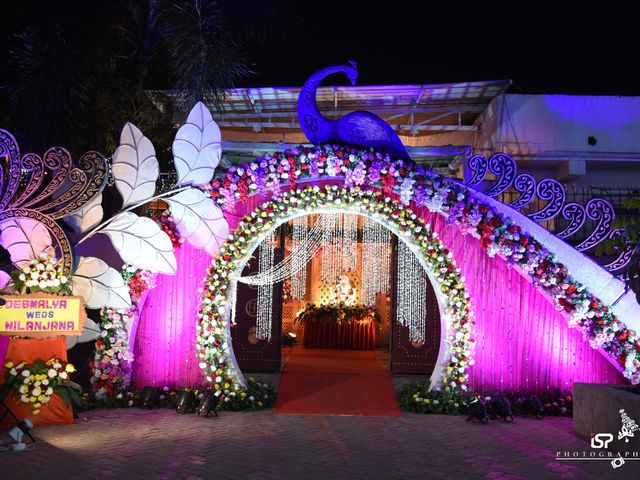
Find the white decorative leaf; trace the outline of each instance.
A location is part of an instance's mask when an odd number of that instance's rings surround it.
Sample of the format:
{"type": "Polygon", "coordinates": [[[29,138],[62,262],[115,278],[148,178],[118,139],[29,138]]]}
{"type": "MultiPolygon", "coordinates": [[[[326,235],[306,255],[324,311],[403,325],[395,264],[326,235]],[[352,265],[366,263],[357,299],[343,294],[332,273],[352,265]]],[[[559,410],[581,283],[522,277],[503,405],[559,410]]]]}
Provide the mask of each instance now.
{"type": "Polygon", "coordinates": [[[93,341],[97,339],[100,334],[101,329],[97,324],[88,318],[86,318],[83,327],[83,331],[81,335],[65,336],[66,345],[66,349],[68,350],[74,347],[78,343],[85,343],[93,341]]]}
{"type": "Polygon", "coordinates": [[[72,291],[74,295],[82,296],[85,300],[87,307],[94,309],[105,307],[110,307],[118,309],[127,309],[131,307],[131,300],[128,286],[125,282],[121,274],[114,269],[110,267],[102,260],[94,257],[80,257],[79,263],[73,277],[72,291]]]}
{"type": "Polygon", "coordinates": [[[112,172],[116,186],[123,198],[123,207],[150,199],[155,194],[156,183],[159,173],[159,167],[154,148],[150,140],[134,125],[127,122],[122,131],[120,139],[120,145],[116,150],[113,157],[112,172]]]}
{"type": "Polygon", "coordinates": [[[12,262],[21,269],[22,263],[27,261],[32,257],[37,257],[41,252],[46,251],[51,254],[53,252],[51,235],[45,226],[41,223],[35,220],[27,218],[21,218],[8,221],[2,223],[0,237],[0,243],[10,254],[12,262]]]}
{"type": "Polygon", "coordinates": [[[124,212],[114,217],[113,221],[99,232],[108,235],[123,261],[139,268],[159,273],[172,274],[176,273],[176,261],[171,240],[154,221],[148,218],[138,216],[130,212],[124,212]]]}
{"type": "Polygon", "coordinates": [[[210,112],[203,103],[198,102],[190,112],[187,121],[178,131],[172,146],[175,166],[178,174],[178,184],[204,185],[210,181],[221,157],[221,135],[219,127],[213,119],[210,112]]]}
{"type": "Polygon", "coordinates": [[[9,283],[11,279],[9,274],[1,270],[0,271],[0,290],[5,288],[9,283]]]}
{"type": "Polygon", "coordinates": [[[64,218],[64,221],[79,235],[87,232],[93,228],[101,222],[103,218],[102,197],[101,193],[96,196],[81,209],[75,213],[69,216],[64,218]]]}
{"type": "Polygon", "coordinates": [[[182,236],[194,246],[206,250],[209,255],[214,256],[226,239],[229,232],[228,224],[221,211],[215,203],[201,191],[191,188],[165,199],[170,206],[173,218],[182,236]]]}

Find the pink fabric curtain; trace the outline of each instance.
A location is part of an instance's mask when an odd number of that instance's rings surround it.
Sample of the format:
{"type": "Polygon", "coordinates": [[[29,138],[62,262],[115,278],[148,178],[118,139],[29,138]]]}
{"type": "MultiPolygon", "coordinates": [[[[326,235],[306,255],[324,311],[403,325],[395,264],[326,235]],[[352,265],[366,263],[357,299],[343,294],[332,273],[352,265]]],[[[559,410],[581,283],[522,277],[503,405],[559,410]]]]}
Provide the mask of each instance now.
{"type": "MultiPolygon", "coordinates": [[[[500,258],[489,258],[476,239],[461,235],[456,226],[446,226],[444,218],[419,207],[417,211],[437,231],[444,243],[452,252],[465,278],[475,314],[475,334],[476,343],[475,364],[469,371],[472,389],[480,390],[493,388],[535,390],[554,388],[571,388],[573,382],[626,383],[625,379],[600,353],[592,349],[576,330],[569,329],[566,320],[546,297],[500,258]]],[[[195,351],[195,327],[199,293],[210,259],[207,255],[185,243],[177,252],[178,270],[176,276],[159,276],[156,288],[150,292],[138,327],[132,378],[135,386],[142,387],[147,385],[166,386],[199,385],[202,379],[195,351]]],[[[238,204],[237,210],[227,216],[232,231],[244,215],[265,200],[254,195],[246,205],[238,204]]]]}
{"type": "Polygon", "coordinates": [[[197,310],[200,298],[198,291],[201,286],[211,259],[206,253],[195,248],[186,242],[175,251],[177,260],[177,273],[173,276],[161,275],[157,276],[157,286],[149,292],[139,322],[134,350],[134,359],[132,367],[132,384],[138,388],[146,386],[171,387],[193,386],[200,385],[203,381],[195,350],[197,310]]]}
{"type": "Polygon", "coordinates": [[[470,380],[472,388],[477,391],[496,388],[519,390],[571,389],[573,382],[618,383],[628,383],[617,369],[600,353],[590,347],[577,330],[568,328],[567,321],[544,294],[527,281],[524,277],[500,258],[490,258],[481,247],[479,241],[469,236],[463,236],[456,226],[446,225],[444,217],[419,208],[421,215],[439,235],[445,246],[451,250],[465,280],[475,314],[474,336],[476,340],[475,364],[470,368],[470,380]]]}

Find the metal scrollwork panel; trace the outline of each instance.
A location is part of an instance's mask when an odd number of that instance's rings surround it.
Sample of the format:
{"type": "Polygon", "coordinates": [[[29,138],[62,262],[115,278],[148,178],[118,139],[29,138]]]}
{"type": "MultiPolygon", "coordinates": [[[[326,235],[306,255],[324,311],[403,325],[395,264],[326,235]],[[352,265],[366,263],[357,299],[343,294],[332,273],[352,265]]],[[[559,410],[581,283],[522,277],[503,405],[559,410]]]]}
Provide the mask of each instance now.
{"type": "Polygon", "coordinates": [[[565,205],[562,210],[562,214],[565,220],[569,222],[565,229],[558,233],[555,235],[563,239],[569,237],[575,233],[584,225],[586,218],[585,208],[581,205],[577,203],[572,202],[565,205]]]}
{"type": "Polygon", "coordinates": [[[515,179],[513,186],[517,191],[521,192],[520,196],[509,205],[515,209],[521,209],[527,206],[535,196],[536,192],[536,181],[530,174],[520,174],[515,179]]]}
{"type": "MultiPolygon", "coordinates": [[[[627,247],[618,255],[618,257],[611,262],[605,265],[605,268],[611,272],[615,272],[624,268],[630,263],[633,252],[633,248],[627,247]]],[[[610,233],[609,238],[613,239],[621,235],[625,230],[621,228],[618,228],[610,233]]]]}
{"type": "Polygon", "coordinates": [[[549,220],[556,216],[561,210],[566,198],[566,193],[562,185],[554,179],[544,179],[538,184],[537,191],[537,196],[542,200],[546,200],[547,204],[539,211],[528,215],[533,221],[540,222],[549,220]]]}
{"type": "Polygon", "coordinates": [[[470,157],[467,163],[470,170],[473,171],[473,175],[471,179],[467,184],[468,186],[473,187],[483,181],[485,177],[488,170],[489,163],[487,159],[482,155],[475,155],[470,157]]]}
{"type": "Polygon", "coordinates": [[[15,195],[19,187],[22,168],[21,167],[21,160],[18,145],[14,137],[7,131],[0,129],[0,210],[4,209],[8,206],[15,195]]]}
{"type": "Polygon", "coordinates": [[[94,151],[89,151],[84,154],[79,161],[79,165],[87,179],[85,186],[81,193],[71,200],[67,205],[55,212],[51,213],[52,218],[61,218],[70,215],[84,207],[93,197],[101,192],[106,184],[108,175],[108,166],[106,158],[98,152],[94,151]]]}
{"type": "Polygon", "coordinates": [[[588,237],[581,243],[575,247],[578,250],[583,251],[588,250],[607,238],[609,234],[611,223],[615,217],[613,205],[608,201],[601,198],[594,198],[587,202],[585,210],[588,218],[598,222],[595,228],[589,237],[588,237]]]}
{"type": "MultiPolygon", "coordinates": [[[[21,206],[33,209],[42,207],[36,207],[61,188],[69,178],[72,167],[72,159],[70,153],[65,149],[61,147],[52,147],[43,155],[43,164],[50,172],[51,178],[42,191],[25,192],[26,196],[30,200],[21,206]]],[[[25,200],[21,200],[19,205],[25,200]]]]}
{"type": "Polygon", "coordinates": [[[494,185],[484,193],[489,196],[494,197],[505,191],[510,187],[517,175],[517,166],[515,161],[510,156],[501,153],[497,153],[490,158],[488,163],[489,169],[498,178],[494,185]]]}

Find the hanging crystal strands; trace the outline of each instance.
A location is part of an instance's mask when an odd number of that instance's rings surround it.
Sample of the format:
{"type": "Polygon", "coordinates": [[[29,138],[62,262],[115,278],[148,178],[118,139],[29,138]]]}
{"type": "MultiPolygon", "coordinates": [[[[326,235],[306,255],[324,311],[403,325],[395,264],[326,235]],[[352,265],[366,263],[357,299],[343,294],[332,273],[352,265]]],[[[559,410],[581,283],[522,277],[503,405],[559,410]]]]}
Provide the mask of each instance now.
{"type": "MultiPolygon", "coordinates": [[[[273,281],[267,283],[258,285],[256,332],[256,338],[271,341],[273,304],[273,281]]],[[[259,250],[259,274],[272,270],[274,262],[275,231],[272,231],[263,241],[260,245],[259,250]]]]}
{"type": "Polygon", "coordinates": [[[238,278],[238,282],[253,285],[262,285],[278,283],[291,276],[306,266],[308,262],[323,246],[327,237],[327,232],[335,227],[331,218],[321,216],[312,229],[309,230],[307,242],[302,244],[297,247],[282,261],[268,270],[255,275],[251,275],[238,278]]]}
{"type": "Polygon", "coordinates": [[[388,229],[373,220],[365,217],[363,223],[362,246],[362,273],[361,277],[362,285],[362,301],[365,305],[372,306],[376,304],[376,293],[389,293],[390,259],[390,233],[388,229]]]}
{"type": "Polygon", "coordinates": [[[342,229],[341,264],[340,273],[347,271],[355,272],[357,269],[357,238],[358,216],[353,214],[342,214],[342,229]]]}
{"type": "Polygon", "coordinates": [[[342,256],[337,244],[339,239],[337,234],[340,226],[340,214],[336,213],[321,214],[321,218],[326,217],[325,223],[326,225],[321,258],[322,267],[321,272],[321,279],[324,284],[335,284],[340,274],[340,269],[341,265],[339,265],[342,256]]]}
{"type": "Polygon", "coordinates": [[[404,242],[398,240],[398,256],[397,277],[398,281],[396,306],[397,310],[397,320],[401,326],[409,326],[409,338],[412,343],[423,344],[425,339],[426,297],[427,278],[426,273],[417,258],[404,242]]]}
{"type": "Polygon", "coordinates": [[[291,298],[295,300],[302,300],[306,294],[307,272],[307,261],[304,249],[309,247],[308,243],[309,237],[308,227],[309,223],[309,216],[305,216],[297,217],[292,220],[292,243],[291,262],[295,265],[301,264],[301,268],[291,274],[291,298]]]}

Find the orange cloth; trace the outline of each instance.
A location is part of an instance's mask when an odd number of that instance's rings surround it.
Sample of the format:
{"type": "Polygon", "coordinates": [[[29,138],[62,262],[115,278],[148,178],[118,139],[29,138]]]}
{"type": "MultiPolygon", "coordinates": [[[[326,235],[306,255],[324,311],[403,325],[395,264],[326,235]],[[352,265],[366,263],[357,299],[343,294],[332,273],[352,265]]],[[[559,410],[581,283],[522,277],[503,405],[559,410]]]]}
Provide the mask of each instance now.
{"type": "MultiPolygon", "coordinates": [[[[15,364],[25,361],[31,363],[39,359],[46,361],[54,357],[66,363],[67,355],[65,337],[44,339],[10,339],[5,361],[11,361],[15,364]]],[[[12,392],[4,400],[19,419],[29,418],[35,426],[62,424],[74,424],[71,406],[66,406],[63,400],[55,392],[48,404],[43,405],[41,412],[37,415],[32,414],[30,405],[24,403],[15,397],[12,392]]],[[[4,427],[15,427],[15,420],[8,414],[0,425],[4,427]]],[[[0,417],[5,413],[5,409],[0,405],[0,417]]],[[[1,382],[4,383],[4,375],[1,382]]]]}

